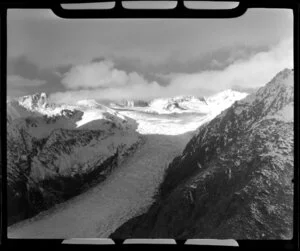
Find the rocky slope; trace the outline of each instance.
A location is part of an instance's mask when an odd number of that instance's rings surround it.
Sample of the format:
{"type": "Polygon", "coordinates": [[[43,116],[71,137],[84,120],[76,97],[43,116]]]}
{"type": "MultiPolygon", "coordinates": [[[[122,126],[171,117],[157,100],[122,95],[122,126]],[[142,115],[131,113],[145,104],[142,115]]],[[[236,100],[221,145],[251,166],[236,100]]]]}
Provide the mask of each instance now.
{"type": "Polygon", "coordinates": [[[198,132],[187,145],[181,156],[176,157],[169,166],[159,190],[155,201],[146,213],[130,220],[111,235],[112,238],[174,238],[178,239],[197,238],[269,239],[290,239],[293,235],[293,180],[294,145],[293,102],[294,98],[293,81],[293,70],[285,69],[279,73],[267,84],[256,92],[237,102],[214,119],[199,128],[198,132]]]}
{"type": "Polygon", "coordinates": [[[46,94],[35,94],[7,102],[7,152],[8,196],[8,223],[10,224],[32,216],[79,193],[90,186],[102,180],[130,154],[134,152],[143,139],[135,131],[136,126],[134,121],[121,115],[109,108],[89,100],[84,100],[73,106],[59,106],[48,104],[46,94]]]}

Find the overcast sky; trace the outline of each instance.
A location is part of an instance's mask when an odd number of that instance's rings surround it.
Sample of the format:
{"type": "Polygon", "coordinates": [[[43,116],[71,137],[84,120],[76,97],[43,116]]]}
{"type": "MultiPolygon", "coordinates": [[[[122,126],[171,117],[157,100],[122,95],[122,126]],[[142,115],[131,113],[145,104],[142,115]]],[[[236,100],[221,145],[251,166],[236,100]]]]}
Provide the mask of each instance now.
{"type": "Polygon", "coordinates": [[[18,96],[45,91],[54,102],[71,102],[81,99],[91,98],[98,99],[106,98],[115,99],[128,98],[149,99],[159,96],[171,96],[185,94],[205,96],[233,87],[250,88],[264,85],[279,71],[285,68],[293,68],[293,15],[291,10],[250,9],[241,17],[229,19],[180,19],[143,20],[139,19],[99,20],[76,20],[60,19],[50,10],[39,10],[8,10],[8,96],[18,96]]]}

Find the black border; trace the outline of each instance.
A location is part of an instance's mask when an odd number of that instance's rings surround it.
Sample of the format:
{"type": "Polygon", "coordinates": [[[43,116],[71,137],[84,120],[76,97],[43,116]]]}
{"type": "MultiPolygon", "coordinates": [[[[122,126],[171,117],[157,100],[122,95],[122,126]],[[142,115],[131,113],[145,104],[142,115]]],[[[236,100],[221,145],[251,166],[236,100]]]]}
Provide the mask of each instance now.
{"type": "Polygon", "coordinates": [[[266,0],[256,0],[247,2],[243,0],[237,1],[241,3],[236,8],[229,10],[193,10],[185,7],[182,0],[177,0],[178,4],[174,9],[160,10],[131,10],[123,8],[120,1],[117,0],[114,8],[106,10],[66,10],[61,8],[60,3],[79,3],[102,2],[109,2],[109,0],[50,0],[46,1],[28,0],[9,0],[0,2],[0,26],[1,38],[0,43],[1,47],[0,56],[1,77],[0,94],[1,95],[0,104],[1,123],[0,124],[2,159],[1,168],[2,172],[1,221],[1,247],[16,248],[31,248],[36,247],[41,248],[45,247],[54,248],[60,246],[65,249],[90,248],[94,249],[105,248],[139,250],[144,247],[181,249],[184,248],[193,250],[202,248],[209,249],[213,248],[232,249],[252,249],[256,248],[298,250],[299,246],[299,161],[299,117],[299,61],[300,5],[299,0],[270,1],[266,0]],[[7,199],[7,191],[6,187],[7,179],[6,166],[6,86],[7,61],[7,9],[15,9],[25,8],[36,9],[52,9],[54,13],[60,17],[67,18],[232,18],[240,16],[246,12],[247,8],[279,8],[292,9],[294,16],[294,60],[295,102],[295,119],[294,123],[295,143],[294,154],[295,158],[294,173],[294,236],[292,240],[238,240],[239,248],[231,247],[186,246],[183,241],[177,241],[177,245],[122,245],[123,240],[114,240],[117,245],[61,245],[62,240],[56,239],[7,239],[7,221],[6,217],[7,213],[6,203],[7,199]]]}

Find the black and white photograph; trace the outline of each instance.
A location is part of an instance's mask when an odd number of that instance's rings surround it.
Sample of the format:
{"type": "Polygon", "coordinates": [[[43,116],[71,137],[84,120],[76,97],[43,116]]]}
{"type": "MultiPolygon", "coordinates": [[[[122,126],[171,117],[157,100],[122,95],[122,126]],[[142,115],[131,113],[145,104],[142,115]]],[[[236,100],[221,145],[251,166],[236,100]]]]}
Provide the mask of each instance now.
{"type": "Polygon", "coordinates": [[[7,236],[12,239],[108,238],[117,239],[139,238],[152,239],[183,239],[288,240],[293,239],[294,191],[294,60],[293,13],[291,9],[252,8],[236,18],[198,18],[80,19],[59,18],[51,9],[8,9],[7,17],[7,236]]]}

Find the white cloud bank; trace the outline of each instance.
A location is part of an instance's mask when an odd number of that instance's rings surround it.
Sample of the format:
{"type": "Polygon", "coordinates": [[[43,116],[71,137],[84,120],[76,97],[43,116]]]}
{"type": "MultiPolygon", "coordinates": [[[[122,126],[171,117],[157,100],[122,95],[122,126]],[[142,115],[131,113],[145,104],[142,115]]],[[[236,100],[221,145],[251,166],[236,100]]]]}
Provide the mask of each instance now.
{"type": "Polygon", "coordinates": [[[293,68],[293,42],[291,38],[283,41],[268,51],[258,53],[245,60],[237,60],[223,70],[212,71],[208,71],[192,74],[170,74],[167,76],[170,80],[170,85],[176,88],[184,88],[193,91],[197,91],[197,88],[202,87],[206,87],[214,92],[235,86],[239,86],[245,88],[259,87],[264,85],[274,77],[277,73],[285,68],[293,68]]]}
{"type": "Polygon", "coordinates": [[[92,62],[88,64],[75,66],[63,76],[62,83],[69,91],[64,92],[54,93],[49,97],[55,102],[62,102],[71,103],[83,99],[149,99],[157,97],[162,97],[180,95],[197,95],[201,96],[220,91],[236,86],[248,88],[263,86],[275,76],[280,71],[285,68],[293,68],[293,40],[291,38],[282,41],[278,44],[267,51],[258,53],[247,59],[237,60],[223,70],[207,71],[192,74],[180,73],[171,73],[165,76],[169,81],[169,85],[165,86],[161,86],[156,82],[149,82],[141,75],[135,72],[128,73],[124,71],[116,69],[111,61],[92,62]]]}
{"type": "Polygon", "coordinates": [[[78,65],[71,68],[70,71],[65,74],[62,80],[62,84],[68,89],[84,89],[102,87],[113,87],[120,86],[128,84],[131,84],[132,78],[138,77],[136,76],[129,75],[125,72],[114,68],[113,62],[104,60],[106,61],[94,62],[88,64],[82,65],[78,65]]]}

